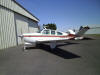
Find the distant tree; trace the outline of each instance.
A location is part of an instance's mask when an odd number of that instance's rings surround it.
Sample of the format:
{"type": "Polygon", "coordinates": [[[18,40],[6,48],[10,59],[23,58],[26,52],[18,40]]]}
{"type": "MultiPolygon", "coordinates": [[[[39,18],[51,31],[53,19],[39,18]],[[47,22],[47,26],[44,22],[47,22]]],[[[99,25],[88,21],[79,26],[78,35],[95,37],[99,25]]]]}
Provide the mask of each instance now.
{"type": "Polygon", "coordinates": [[[46,24],[43,24],[43,27],[46,27],[47,29],[56,30],[57,28],[55,23],[50,23],[46,24]]]}

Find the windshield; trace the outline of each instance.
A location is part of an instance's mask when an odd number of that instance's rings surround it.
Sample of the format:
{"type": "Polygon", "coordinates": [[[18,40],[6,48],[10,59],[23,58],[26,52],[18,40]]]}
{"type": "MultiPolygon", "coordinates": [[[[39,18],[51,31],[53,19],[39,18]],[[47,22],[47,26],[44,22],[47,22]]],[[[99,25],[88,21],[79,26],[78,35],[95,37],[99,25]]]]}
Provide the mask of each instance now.
{"type": "Polygon", "coordinates": [[[44,30],[42,34],[50,34],[50,31],[48,30],[44,30]]]}

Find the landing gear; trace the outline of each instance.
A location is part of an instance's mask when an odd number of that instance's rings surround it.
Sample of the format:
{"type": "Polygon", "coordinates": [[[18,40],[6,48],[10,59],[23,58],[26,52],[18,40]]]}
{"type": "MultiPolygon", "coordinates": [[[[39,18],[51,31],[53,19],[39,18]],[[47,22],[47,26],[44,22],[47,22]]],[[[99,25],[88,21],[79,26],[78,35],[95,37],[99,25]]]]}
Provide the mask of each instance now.
{"type": "Polygon", "coordinates": [[[27,50],[27,46],[24,45],[23,50],[25,52],[29,51],[27,50]]]}
{"type": "Polygon", "coordinates": [[[23,49],[25,51],[27,51],[27,49],[31,49],[32,47],[36,47],[36,43],[25,43],[23,49]]]}
{"type": "Polygon", "coordinates": [[[26,46],[24,46],[24,50],[26,50],[26,46]]]}

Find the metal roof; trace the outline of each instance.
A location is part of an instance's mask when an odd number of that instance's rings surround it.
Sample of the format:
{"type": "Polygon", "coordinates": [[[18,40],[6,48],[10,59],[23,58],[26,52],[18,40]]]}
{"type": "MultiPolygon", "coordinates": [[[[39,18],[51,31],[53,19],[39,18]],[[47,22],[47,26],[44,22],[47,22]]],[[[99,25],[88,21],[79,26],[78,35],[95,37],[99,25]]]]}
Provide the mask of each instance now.
{"type": "Polygon", "coordinates": [[[15,0],[0,0],[0,6],[5,7],[15,12],[20,14],[33,20],[37,22],[39,22],[39,19],[27,10],[15,0]]]}

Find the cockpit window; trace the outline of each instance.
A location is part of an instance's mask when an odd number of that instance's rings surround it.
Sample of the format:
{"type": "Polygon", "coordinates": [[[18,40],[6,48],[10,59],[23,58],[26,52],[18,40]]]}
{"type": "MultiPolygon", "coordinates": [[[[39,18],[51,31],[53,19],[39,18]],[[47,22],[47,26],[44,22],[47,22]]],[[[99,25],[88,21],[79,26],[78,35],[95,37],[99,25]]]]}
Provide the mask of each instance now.
{"type": "Polygon", "coordinates": [[[53,29],[51,32],[51,35],[55,35],[55,31],[53,29]]]}
{"type": "Polygon", "coordinates": [[[65,33],[70,34],[70,32],[68,31],[65,33]]]}
{"type": "Polygon", "coordinates": [[[62,35],[62,33],[61,32],[57,32],[57,35],[62,35]]]}
{"type": "Polygon", "coordinates": [[[50,31],[49,30],[45,30],[44,29],[43,34],[50,34],[50,31]]]}

